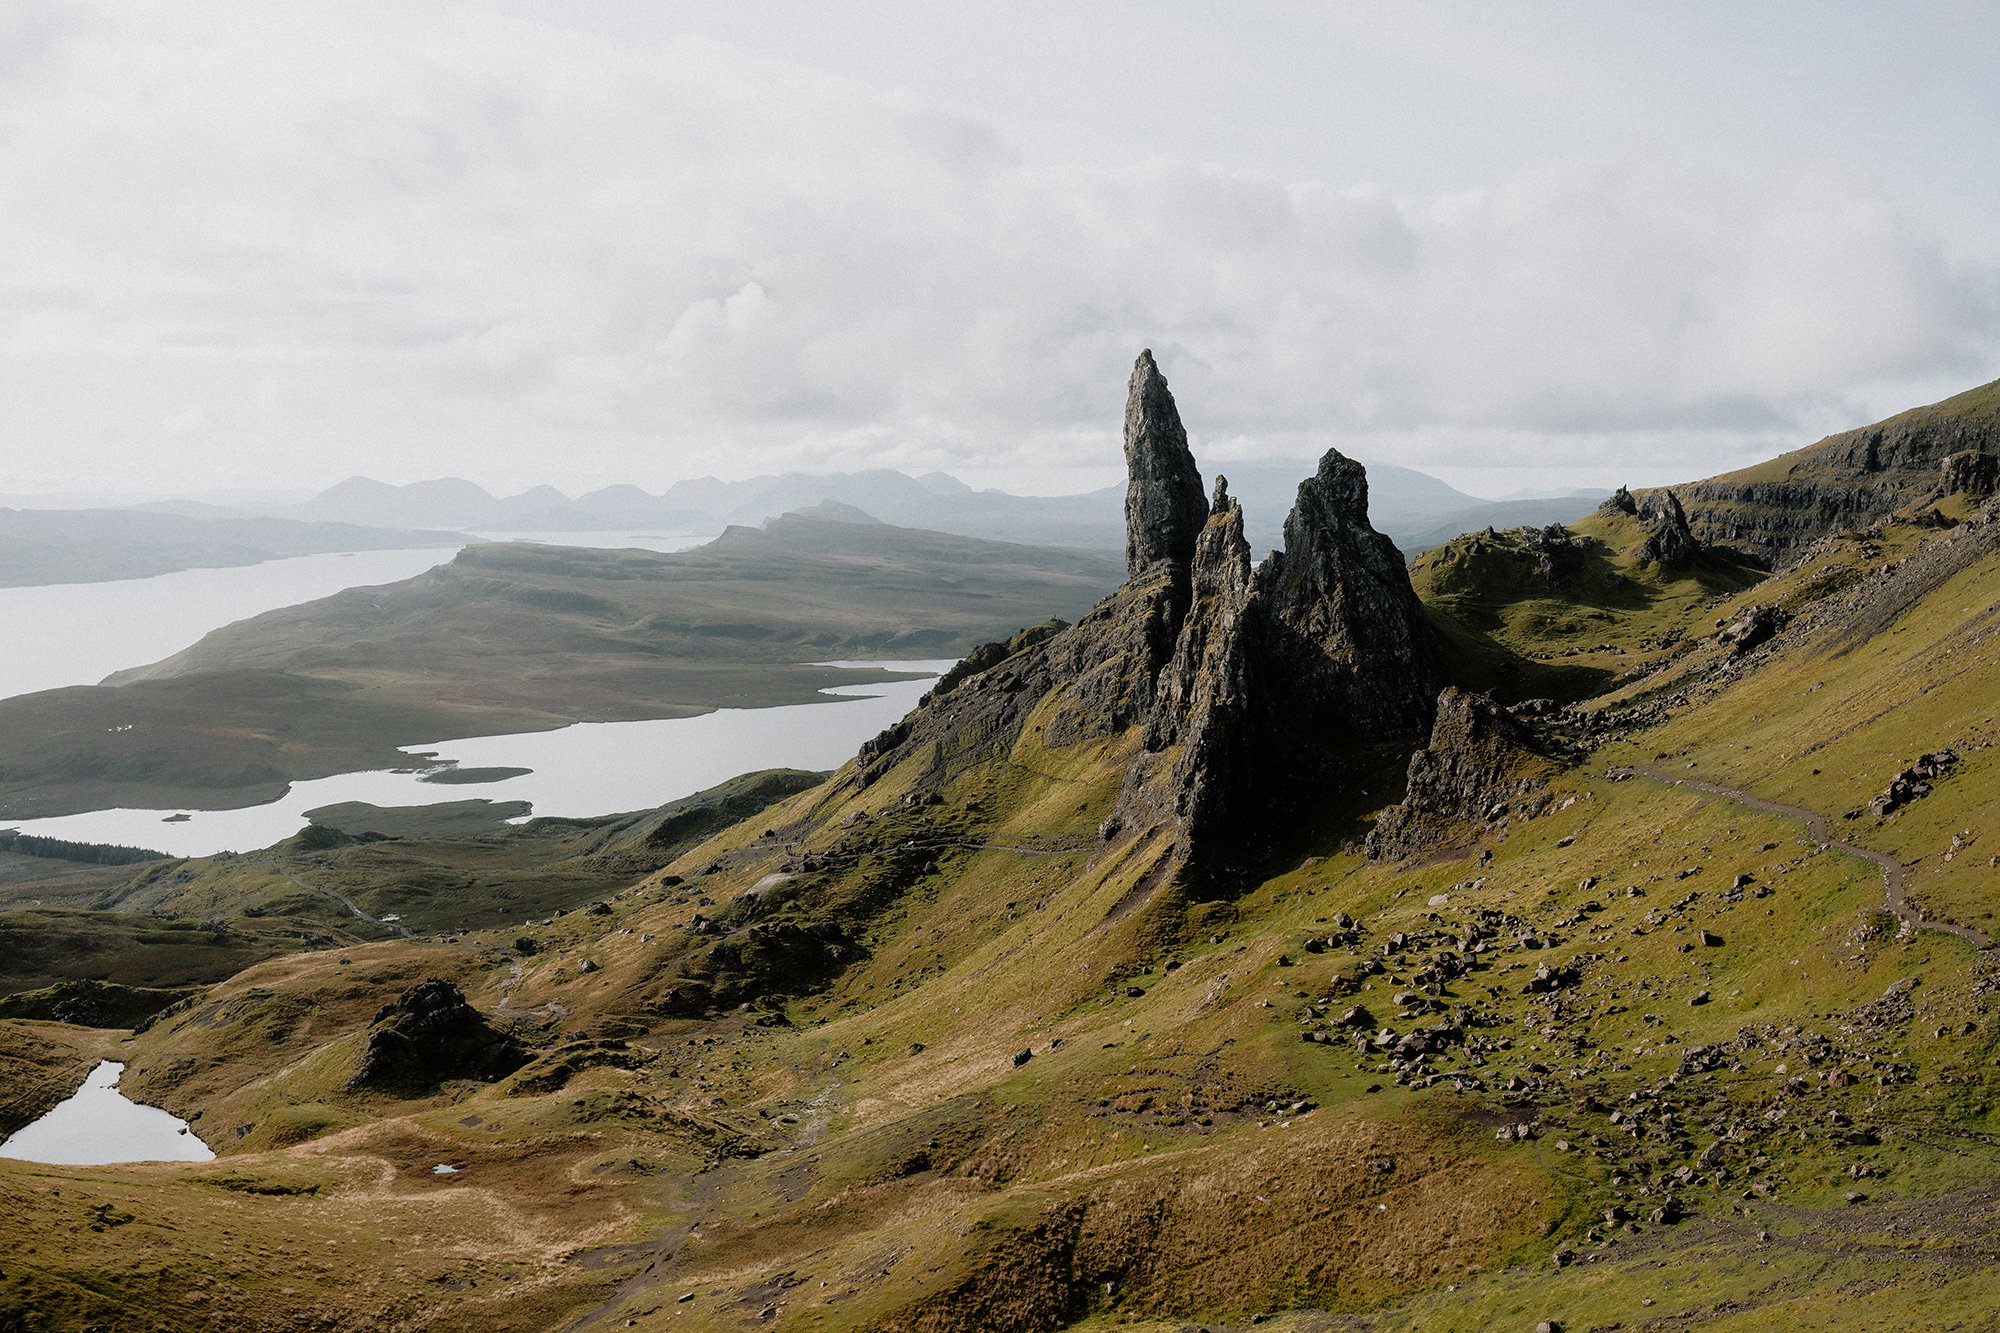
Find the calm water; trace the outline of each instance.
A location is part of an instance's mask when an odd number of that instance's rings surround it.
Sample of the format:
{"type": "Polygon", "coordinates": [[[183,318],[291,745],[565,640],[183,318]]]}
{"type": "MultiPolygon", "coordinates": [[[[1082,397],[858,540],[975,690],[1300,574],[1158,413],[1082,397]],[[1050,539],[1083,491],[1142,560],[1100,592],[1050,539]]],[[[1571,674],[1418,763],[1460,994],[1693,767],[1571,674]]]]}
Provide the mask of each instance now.
{"type": "Polygon", "coordinates": [[[0,1144],[0,1157],[52,1164],[93,1165],[150,1161],[209,1161],[216,1155],[193,1133],[186,1122],[161,1109],[133,1103],[116,1090],[124,1065],[104,1060],[87,1077],[79,1091],[0,1144]]]}
{"type": "MultiPolygon", "coordinates": [[[[455,547],[304,556],[242,567],[188,570],[149,578],[80,584],[0,589],[0,624],[9,628],[0,638],[0,698],[64,686],[95,684],[114,671],[149,664],[190,646],[212,630],[261,613],[329,596],[348,588],[399,582],[454,558],[455,547]]],[[[688,549],[717,535],[634,532],[493,534],[493,541],[529,541],[596,547],[634,547],[662,552],[688,549]]]]}
{"type": "Polygon", "coordinates": [[[487,785],[421,782],[419,772],[362,772],[293,784],[284,798],[270,804],[232,811],[108,810],[48,819],[0,822],[27,834],[90,842],[145,846],[180,857],[265,848],[305,827],[307,811],[350,800],[385,806],[433,804],[477,798],[529,801],[536,815],[585,816],[645,809],[703,790],[738,774],[768,768],[833,769],[853,756],[860,744],[905,715],[951,661],[826,664],[924,672],[919,680],[829,688],[830,702],[754,709],[724,709],[692,718],[616,723],[584,723],[557,730],[411,745],[406,752],[436,753],[436,760],[412,760],[413,765],[454,761],[463,768],[524,767],[532,772],[487,785]]]}
{"type": "Polygon", "coordinates": [[[188,570],[149,578],[95,583],[0,589],[0,624],[9,628],[0,638],[0,698],[64,686],[95,684],[114,671],[155,662],[187,647],[215,628],[270,610],[328,596],[349,587],[378,585],[408,579],[455,556],[452,547],[307,556],[233,568],[188,570]]]}

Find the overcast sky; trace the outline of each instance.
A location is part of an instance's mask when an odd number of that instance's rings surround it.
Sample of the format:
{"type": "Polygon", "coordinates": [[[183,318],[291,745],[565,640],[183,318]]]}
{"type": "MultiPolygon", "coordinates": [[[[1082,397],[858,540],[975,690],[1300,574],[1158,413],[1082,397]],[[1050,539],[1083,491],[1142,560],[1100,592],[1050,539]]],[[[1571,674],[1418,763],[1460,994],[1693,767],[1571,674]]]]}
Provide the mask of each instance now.
{"type": "Polygon", "coordinates": [[[501,492],[800,469],[945,469],[979,483],[1054,493],[1115,481],[1124,381],[1139,347],[1155,348],[1204,461],[1345,452],[1426,469],[1475,492],[1684,479],[1730,468],[2000,375],[2000,12],[1994,3],[1707,4],[923,3],[366,3],[0,0],[0,489],[320,487],[357,473],[397,481],[461,474],[501,492]]]}

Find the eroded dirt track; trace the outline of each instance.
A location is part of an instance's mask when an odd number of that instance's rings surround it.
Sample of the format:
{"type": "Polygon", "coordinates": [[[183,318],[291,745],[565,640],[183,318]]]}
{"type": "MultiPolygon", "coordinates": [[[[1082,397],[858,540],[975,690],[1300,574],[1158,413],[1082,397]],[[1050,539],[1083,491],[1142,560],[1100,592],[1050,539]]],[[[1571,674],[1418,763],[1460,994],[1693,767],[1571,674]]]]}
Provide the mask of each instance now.
{"type": "Polygon", "coordinates": [[[1976,929],[1931,918],[1909,903],[1905,893],[1906,869],[1900,862],[1884,853],[1833,838],[1828,816],[1805,808],[1772,801],[1739,789],[1642,766],[1609,768],[1606,776],[1613,778],[1641,777],[1722,797],[1747,807],[1802,821],[1809,837],[1817,846],[1850,855],[1876,865],[1884,874],[1886,907],[1908,930],[1929,929],[1964,938],[1981,950],[1991,946],[1987,936],[1976,929]]]}

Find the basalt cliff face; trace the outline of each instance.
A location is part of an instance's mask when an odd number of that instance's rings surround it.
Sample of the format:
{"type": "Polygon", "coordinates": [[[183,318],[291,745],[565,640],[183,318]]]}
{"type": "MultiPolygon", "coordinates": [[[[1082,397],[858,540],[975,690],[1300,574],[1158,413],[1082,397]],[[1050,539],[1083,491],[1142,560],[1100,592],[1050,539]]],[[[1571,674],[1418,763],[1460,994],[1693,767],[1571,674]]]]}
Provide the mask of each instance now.
{"type": "Polygon", "coordinates": [[[1991,493],[1994,455],[2000,454],[2000,381],[1865,427],[1839,433],[1759,467],[1677,487],[1693,535],[1702,545],[1728,547],[1749,554],[1776,570],[1792,565],[1818,539],[1833,532],[1866,527],[1912,504],[1967,490],[1976,497],[1991,493]]]}
{"type": "Polygon", "coordinates": [[[1444,681],[1443,656],[1397,550],[1368,521],[1365,470],[1332,449],[1303,483],[1285,527],[1286,548],[1253,566],[1239,506],[1218,476],[1212,502],[1205,498],[1175,402],[1149,351],[1138,358],[1128,390],[1124,443],[1128,469],[1128,583],[1074,626],[980,652],[986,669],[962,678],[865,749],[855,780],[865,785],[915,753],[931,753],[933,780],[941,784],[958,765],[999,752],[1052,693],[1045,736],[1053,746],[1132,734],[1138,742],[1116,810],[1100,831],[1107,847],[1134,848],[1179,870],[1214,872],[1254,862],[1304,806],[1324,799],[1339,782],[1343,756],[1356,745],[1427,735],[1444,681]]]}

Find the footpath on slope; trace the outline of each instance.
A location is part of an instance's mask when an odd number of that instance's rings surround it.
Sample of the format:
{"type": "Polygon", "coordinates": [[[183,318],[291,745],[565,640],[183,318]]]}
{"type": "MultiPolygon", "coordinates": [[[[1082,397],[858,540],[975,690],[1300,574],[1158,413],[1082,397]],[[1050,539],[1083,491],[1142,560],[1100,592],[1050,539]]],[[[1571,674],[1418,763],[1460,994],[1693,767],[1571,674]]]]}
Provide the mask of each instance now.
{"type": "Polygon", "coordinates": [[[1955,935],[1982,949],[1990,947],[1988,936],[1973,928],[1928,918],[1908,902],[1905,892],[1906,869],[1899,861],[1878,851],[1832,838],[1830,821],[1825,815],[1805,808],[1767,800],[1745,791],[1644,766],[1610,767],[1605,775],[1616,780],[1638,776],[1719,796],[1752,808],[1799,820],[1805,824],[1809,837],[1818,847],[1838,851],[1872,863],[1881,869],[1884,877],[1887,909],[1909,930],[1928,929],[1955,935]]]}
{"type": "Polygon", "coordinates": [[[307,882],[291,872],[282,863],[272,862],[272,868],[285,879],[299,887],[336,901],[355,917],[380,928],[392,931],[406,939],[416,938],[414,932],[398,923],[373,916],[367,912],[350,898],[336,890],[307,882]]]}

